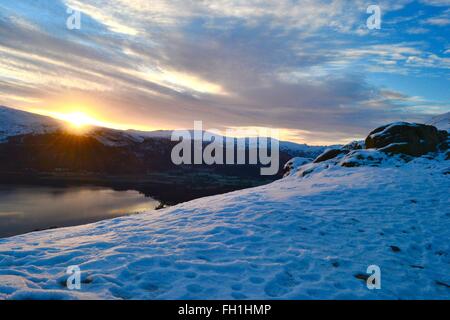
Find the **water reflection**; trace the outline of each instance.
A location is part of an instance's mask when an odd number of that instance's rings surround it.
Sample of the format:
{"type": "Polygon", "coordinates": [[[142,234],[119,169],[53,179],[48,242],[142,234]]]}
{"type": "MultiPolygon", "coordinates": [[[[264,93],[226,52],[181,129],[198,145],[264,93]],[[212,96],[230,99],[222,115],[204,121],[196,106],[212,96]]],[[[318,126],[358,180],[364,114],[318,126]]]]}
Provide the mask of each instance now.
{"type": "Polygon", "coordinates": [[[58,227],[64,227],[90,223],[101,220],[155,209],[160,204],[155,199],[148,198],[136,191],[115,191],[111,189],[90,187],[59,188],[37,187],[22,187],[0,186],[0,237],[5,237],[40,230],[58,227]]]}

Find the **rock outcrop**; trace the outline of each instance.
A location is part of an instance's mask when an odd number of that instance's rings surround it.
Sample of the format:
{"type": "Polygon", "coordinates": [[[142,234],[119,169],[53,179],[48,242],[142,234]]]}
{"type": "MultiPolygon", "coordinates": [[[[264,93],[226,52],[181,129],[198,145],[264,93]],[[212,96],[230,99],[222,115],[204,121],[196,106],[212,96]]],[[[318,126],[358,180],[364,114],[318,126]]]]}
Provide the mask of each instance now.
{"type": "Polygon", "coordinates": [[[312,159],[300,157],[297,157],[292,159],[286,163],[283,169],[283,175],[284,177],[288,176],[293,173],[291,172],[296,172],[298,168],[302,166],[311,162],[313,160],[312,159]]]}
{"type": "Polygon", "coordinates": [[[447,132],[443,131],[439,131],[436,127],[428,125],[402,122],[399,122],[380,127],[371,132],[365,141],[366,149],[376,149],[385,153],[404,154],[416,157],[421,156],[430,152],[435,152],[447,139],[447,132]]]}
{"type": "Polygon", "coordinates": [[[318,163],[323,162],[328,160],[333,159],[342,154],[345,154],[349,152],[348,150],[342,148],[340,149],[328,149],[326,150],[313,161],[313,163],[318,163]]]}
{"type": "MultiPolygon", "coordinates": [[[[341,147],[334,147],[326,150],[311,163],[303,164],[303,159],[292,159],[285,167],[285,176],[295,174],[302,177],[306,177],[312,173],[324,170],[332,166],[351,167],[360,167],[364,166],[377,167],[384,165],[398,166],[404,163],[413,161],[420,157],[430,159],[443,159],[450,160],[450,149],[449,151],[450,139],[449,132],[443,130],[439,130],[435,127],[430,125],[401,122],[398,122],[380,127],[372,131],[364,141],[355,141],[341,147]]],[[[449,174],[447,170],[444,174],[449,174]]]]}
{"type": "Polygon", "coordinates": [[[444,152],[449,149],[449,135],[447,131],[440,131],[435,127],[430,125],[401,122],[397,122],[380,127],[372,131],[364,141],[355,141],[339,148],[328,149],[315,159],[313,163],[319,163],[334,159],[338,160],[345,157],[344,161],[340,163],[345,166],[356,166],[360,165],[361,161],[366,160],[372,164],[378,164],[384,157],[375,153],[368,153],[364,150],[387,154],[400,154],[403,158],[414,157],[419,157],[429,153],[439,151],[444,152]]]}

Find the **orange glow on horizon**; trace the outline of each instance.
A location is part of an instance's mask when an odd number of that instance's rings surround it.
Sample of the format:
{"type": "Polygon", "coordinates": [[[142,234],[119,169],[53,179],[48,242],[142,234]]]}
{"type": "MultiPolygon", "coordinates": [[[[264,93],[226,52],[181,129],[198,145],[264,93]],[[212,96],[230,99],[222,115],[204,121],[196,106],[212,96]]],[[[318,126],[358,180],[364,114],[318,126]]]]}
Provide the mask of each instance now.
{"type": "Polygon", "coordinates": [[[60,115],[59,117],[60,119],[68,122],[73,126],[77,128],[82,128],[86,126],[95,125],[96,120],[95,120],[89,116],[82,112],[76,112],[65,115],[60,115]]]}
{"type": "Polygon", "coordinates": [[[71,129],[73,129],[77,132],[84,132],[93,127],[101,127],[119,130],[127,130],[148,131],[165,130],[170,128],[160,127],[155,127],[147,125],[133,124],[131,123],[117,122],[113,120],[102,117],[96,112],[90,112],[84,110],[96,110],[91,107],[81,107],[82,103],[78,105],[72,105],[64,107],[59,107],[56,109],[62,111],[54,111],[38,108],[21,108],[21,110],[49,117],[67,122],[71,129]]]}
{"type": "MultiPolygon", "coordinates": [[[[52,105],[48,106],[57,112],[42,108],[18,108],[18,109],[60,120],[67,123],[67,129],[76,134],[84,134],[96,127],[108,128],[118,130],[132,130],[148,132],[162,130],[179,130],[180,126],[160,125],[157,127],[129,122],[114,121],[114,118],[121,115],[108,114],[110,118],[101,117],[101,109],[92,107],[93,104],[84,103],[61,106],[52,105]],[[94,114],[93,110],[97,110],[94,114]]],[[[311,132],[304,130],[298,130],[287,128],[271,128],[252,126],[254,127],[231,127],[226,128],[245,132],[242,134],[233,134],[234,137],[252,136],[249,131],[263,132],[268,131],[265,135],[269,134],[274,129],[278,131],[278,136],[272,137],[284,141],[288,141],[301,144],[306,143],[312,145],[330,145],[339,143],[344,144],[351,140],[347,139],[343,139],[338,141],[332,141],[320,139],[316,139],[312,142],[308,139],[311,132]]],[[[182,129],[189,130],[193,128],[183,126],[182,129]]],[[[223,129],[222,135],[226,135],[226,129],[223,129]]],[[[359,140],[363,138],[355,138],[353,140],[359,140]]],[[[137,121],[142,122],[142,118],[137,121]]],[[[209,131],[207,127],[203,129],[209,131]]]]}

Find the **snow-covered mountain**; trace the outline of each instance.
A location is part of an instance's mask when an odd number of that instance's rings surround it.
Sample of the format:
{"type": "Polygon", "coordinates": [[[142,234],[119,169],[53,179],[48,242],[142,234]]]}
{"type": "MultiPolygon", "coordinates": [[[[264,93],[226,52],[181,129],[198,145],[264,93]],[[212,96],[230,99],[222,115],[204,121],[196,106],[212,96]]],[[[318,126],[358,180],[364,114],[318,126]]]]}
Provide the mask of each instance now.
{"type": "Polygon", "coordinates": [[[434,126],[441,130],[445,130],[450,131],[450,112],[447,112],[447,113],[437,116],[434,117],[427,123],[434,126]]]}
{"type": "Polygon", "coordinates": [[[305,144],[301,144],[285,141],[280,141],[279,143],[280,151],[284,151],[296,157],[303,157],[314,158],[316,157],[324,151],[327,147],[325,146],[313,146],[305,144]]]}
{"type": "MultiPolygon", "coordinates": [[[[59,131],[65,132],[69,126],[63,121],[40,115],[10,108],[4,106],[0,106],[0,143],[6,141],[7,138],[20,135],[31,134],[42,134],[51,133],[59,131]]],[[[91,127],[91,130],[87,131],[84,135],[92,137],[106,146],[118,147],[143,142],[150,139],[163,139],[170,140],[172,134],[171,130],[144,131],[132,130],[117,130],[108,128],[96,127],[91,127]]],[[[305,156],[313,158],[324,151],[325,147],[321,146],[312,146],[290,142],[280,141],[280,150],[285,152],[292,156],[305,156]]]]}
{"type": "Polygon", "coordinates": [[[40,134],[58,131],[63,127],[63,122],[52,118],[31,113],[23,111],[0,106],[0,142],[5,140],[8,137],[26,134],[40,134]]]}
{"type": "Polygon", "coordinates": [[[369,299],[448,299],[450,284],[450,200],[448,196],[450,171],[446,144],[441,133],[430,127],[416,124],[396,123],[373,130],[365,141],[326,151],[312,163],[306,164],[305,158],[290,162],[290,172],[285,178],[264,186],[196,200],[158,211],[106,221],[84,226],[40,232],[0,240],[0,299],[92,299],[369,299]],[[66,268],[78,264],[82,273],[82,289],[73,291],[66,289],[66,268]],[[369,290],[366,285],[368,266],[377,265],[381,271],[381,290],[369,290]],[[426,146],[435,151],[415,156],[407,155],[418,145],[426,146]],[[415,138],[428,133],[426,142],[415,138]]]}
{"type": "MultiPolygon", "coordinates": [[[[302,144],[286,141],[278,141],[280,150],[290,154],[295,157],[302,156],[306,156],[310,158],[310,159],[314,158],[325,150],[327,148],[324,146],[311,146],[306,144],[302,144]]],[[[161,138],[170,139],[172,135],[173,131],[169,130],[161,130],[148,132],[133,130],[128,130],[125,132],[136,139],[161,138]]],[[[248,147],[248,142],[247,138],[237,138],[236,141],[245,140],[248,147]]],[[[192,138],[194,137],[194,133],[191,129],[189,132],[192,138]]],[[[226,137],[222,137],[225,141],[226,137]]]]}

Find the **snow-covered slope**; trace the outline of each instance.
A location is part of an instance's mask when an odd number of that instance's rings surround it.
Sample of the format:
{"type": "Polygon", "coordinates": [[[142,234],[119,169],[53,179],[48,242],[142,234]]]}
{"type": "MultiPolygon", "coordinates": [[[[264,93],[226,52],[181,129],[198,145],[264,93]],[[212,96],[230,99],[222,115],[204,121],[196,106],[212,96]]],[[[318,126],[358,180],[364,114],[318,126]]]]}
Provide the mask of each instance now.
{"type": "Polygon", "coordinates": [[[63,126],[62,122],[52,118],[18,110],[0,106],[0,142],[9,137],[26,134],[39,134],[53,132],[62,128],[63,126]]]}
{"type": "Polygon", "coordinates": [[[406,163],[398,158],[385,158],[377,166],[345,167],[327,161],[315,164],[316,168],[305,175],[305,167],[297,168],[288,177],[265,186],[197,200],[159,211],[101,222],[85,226],[41,232],[0,240],[0,299],[60,298],[155,299],[241,299],[245,298],[258,299],[341,299],[448,299],[450,292],[450,236],[449,163],[441,158],[420,157],[406,163]],[[82,272],[82,289],[70,292],[65,286],[67,266],[79,265],[82,272]],[[382,274],[380,290],[368,290],[364,279],[368,265],[379,265],[382,274]]]}
{"type": "Polygon", "coordinates": [[[436,127],[441,130],[446,130],[450,132],[450,112],[447,112],[447,113],[434,117],[430,120],[428,124],[432,125],[436,127]]]}

